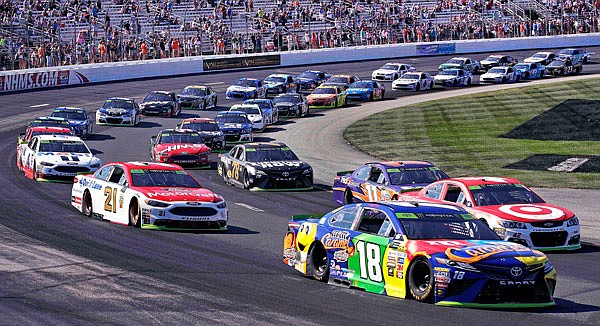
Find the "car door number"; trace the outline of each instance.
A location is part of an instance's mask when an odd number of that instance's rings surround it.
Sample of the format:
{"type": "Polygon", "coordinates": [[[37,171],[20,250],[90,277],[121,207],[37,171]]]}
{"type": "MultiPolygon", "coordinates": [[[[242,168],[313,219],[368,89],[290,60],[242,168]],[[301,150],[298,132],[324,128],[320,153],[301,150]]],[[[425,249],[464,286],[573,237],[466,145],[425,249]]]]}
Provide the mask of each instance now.
{"type": "Polygon", "coordinates": [[[232,178],[236,180],[239,180],[239,176],[240,164],[237,162],[233,161],[231,165],[231,170],[227,171],[227,176],[228,178],[232,178]]]}
{"type": "Polygon", "coordinates": [[[379,246],[377,244],[361,241],[356,244],[356,250],[359,254],[360,274],[361,278],[370,280],[370,281],[379,283],[383,281],[383,275],[381,267],[381,254],[379,246]]]}
{"type": "Polygon", "coordinates": [[[117,190],[117,188],[106,187],[104,191],[105,201],[104,209],[109,212],[116,213],[117,190]]]}
{"type": "Polygon", "coordinates": [[[366,184],[365,187],[366,194],[369,200],[369,201],[373,201],[384,200],[380,198],[378,191],[378,186],[377,186],[370,184],[366,184]]]}

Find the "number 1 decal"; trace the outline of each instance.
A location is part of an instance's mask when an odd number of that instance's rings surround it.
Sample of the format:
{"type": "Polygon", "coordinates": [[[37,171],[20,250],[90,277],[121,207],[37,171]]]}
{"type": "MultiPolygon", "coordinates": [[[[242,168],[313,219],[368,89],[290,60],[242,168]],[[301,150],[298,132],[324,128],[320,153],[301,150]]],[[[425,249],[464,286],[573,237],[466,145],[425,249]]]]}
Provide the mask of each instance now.
{"type": "Polygon", "coordinates": [[[364,279],[368,279],[373,282],[377,282],[378,283],[383,281],[383,276],[381,266],[381,254],[379,246],[377,244],[361,241],[356,244],[356,250],[359,254],[360,273],[360,277],[364,279]]]}

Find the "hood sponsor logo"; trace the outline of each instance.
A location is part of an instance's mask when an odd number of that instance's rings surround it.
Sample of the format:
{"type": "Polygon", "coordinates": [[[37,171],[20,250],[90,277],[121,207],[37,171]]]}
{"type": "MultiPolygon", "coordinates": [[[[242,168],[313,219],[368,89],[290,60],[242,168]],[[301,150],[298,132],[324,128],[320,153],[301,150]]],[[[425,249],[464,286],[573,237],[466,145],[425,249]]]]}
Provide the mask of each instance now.
{"type": "Polygon", "coordinates": [[[175,197],[191,197],[211,199],[215,196],[212,194],[201,193],[197,193],[186,191],[158,191],[156,192],[149,192],[145,195],[149,198],[159,198],[164,197],[162,198],[175,197]]]}
{"type": "Polygon", "coordinates": [[[272,162],[254,162],[248,163],[249,165],[262,168],[283,167],[300,167],[302,163],[301,161],[274,161],[272,162]]]}
{"type": "Polygon", "coordinates": [[[170,145],[163,150],[168,152],[170,151],[173,151],[190,148],[200,148],[204,146],[203,144],[180,144],[176,145],[170,145]]]}
{"type": "Polygon", "coordinates": [[[520,245],[506,244],[490,245],[484,245],[469,247],[465,249],[447,248],[445,252],[448,258],[452,260],[462,262],[469,263],[473,263],[497,254],[514,251],[521,252],[532,252],[529,248],[520,245]]]}
{"type": "Polygon", "coordinates": [[[498,208],[498,210],[506,214],[514,216],[519,218],[535,220],[543,220],[556,219],[560,218],[564,216],[564,212],[557,208],[547,206],[543,206],[528,204],[522,204],[520,205],[505,205],[498,208]]]}

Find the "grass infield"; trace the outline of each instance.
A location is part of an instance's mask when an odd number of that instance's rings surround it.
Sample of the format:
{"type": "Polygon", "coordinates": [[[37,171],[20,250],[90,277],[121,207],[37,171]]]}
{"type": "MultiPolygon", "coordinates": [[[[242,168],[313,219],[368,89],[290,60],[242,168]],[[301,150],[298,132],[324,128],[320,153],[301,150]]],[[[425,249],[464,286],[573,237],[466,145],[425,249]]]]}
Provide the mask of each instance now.
{"type": "MultiPolygon", "coordinates": [[[[344,138],[360,150],[383,160],[425,160],[436,164],[451,176],[506,176],[518,178],[527,185],[535,187],[555,187],[600,189],[600,173],[553,172],[545,170],[538,171],[511,169],[504,167],[538,154],[553,154],[573,156],[590,155],[600,155],[600,141],[586,140],[572,140],[566,141],[505,138],[501,136],[534,118],[539,119],[541,114],[556,107],[565,106],[571,99],[600,100],[600,78],[575,81],[562,81],[550,84],[526,86],[522,88],[487,92],[427,102],[411,106],[393,109],[373,115],[350,126],[344,131],[344,138]]],[[[547,123],[558,136],[562,132],[572,132],[574,128],[568,114],[560,116],[549,114],[547,123]]],[[[600,112],[599,105],[587,111],[600,112]]],[[[587,124],[579,127],[589,128],[589,118],[587,124]]],[[[591,121],[592,125],[598,125],[599,121],[591,121]]]]}

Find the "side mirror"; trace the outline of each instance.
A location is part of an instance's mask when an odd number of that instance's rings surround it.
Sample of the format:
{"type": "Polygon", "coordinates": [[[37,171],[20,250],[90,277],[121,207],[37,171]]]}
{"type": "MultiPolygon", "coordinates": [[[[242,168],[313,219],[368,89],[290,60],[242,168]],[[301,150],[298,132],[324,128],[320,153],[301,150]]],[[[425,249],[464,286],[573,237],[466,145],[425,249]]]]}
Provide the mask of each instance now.
{"type": "Polygon", "coordinates": [[[156,144],[156,140],[157,136],[151,136],[150,141],[151,144],[156,144]]]}

